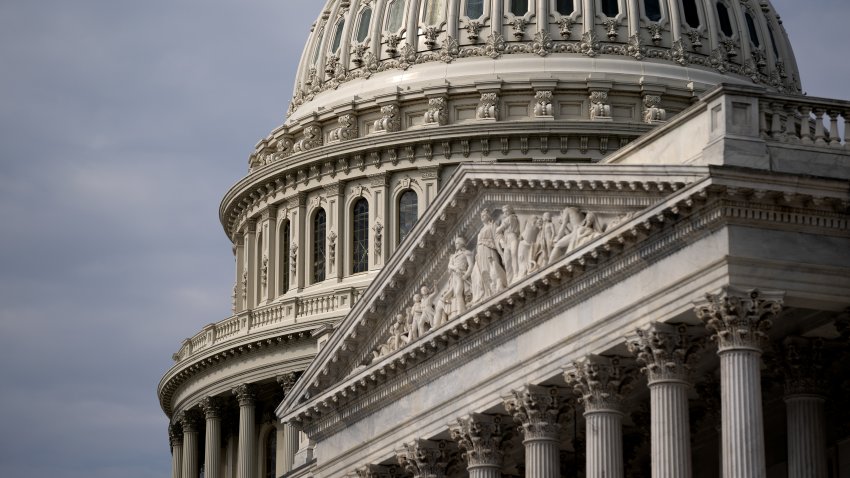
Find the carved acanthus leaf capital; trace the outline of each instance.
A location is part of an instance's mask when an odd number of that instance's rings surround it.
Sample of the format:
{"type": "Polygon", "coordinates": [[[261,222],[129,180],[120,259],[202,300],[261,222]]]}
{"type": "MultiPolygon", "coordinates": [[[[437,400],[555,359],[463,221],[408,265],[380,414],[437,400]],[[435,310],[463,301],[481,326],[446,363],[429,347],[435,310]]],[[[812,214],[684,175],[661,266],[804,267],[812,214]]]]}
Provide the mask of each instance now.
{"type": "Polygon", "coordinates": [[[800,395],[823,395],[828,386],[824,372],[824,341],[819,338],[788,337],[781,343],[781,355],[782,365],[781,369],[784,377],[785,396],[800,395]]]}
{"type": "Polygon", "coordinates": [[[449,458],[447,451],[447,444],[443,441],[438,442],[428,440],[418,439],[410,443],[404,444],[403,448],[396,451],[397,458],[399,463],[404,469],[412,474],[416,478],[442,478],[446,477],[449,458]]]}
{"type": "Polygon", "coordinates": [[[586,413],[603,411],[614,412],[622,412],[625,396],[630,391],[633,380],[630,370],[621,364],[621,359],[617,357],[607,357],[595,355],[589,355],[582,359],[575,362],[564,373],[564,377],[568,385],[573,387],[584,407],[586,413]]]}
{"type": "Polygon", "coordinates": [[[187,410],[180,412],[175,419],[180,423],[183,433],[193,433],[199,430],[201,423],[200,417],[196,410],[187,410]]]}
{"type": "Polygon", "coordinates": [[[240,406],[249,406],[253,405],[256,399],[256,395],[255,388],[250,384],[242,384],[232,389],[232,393],[236,396],[240,406]]]}
{"type": "Polygon", "coordinates": [[[200,401],[200,406],[204,413],[206,419],[219,419],[222,417],[223,405],[221,399],[214,397],[206,397],[200,401]]]}
{"type": "Polygon", "coordinates": [[[713,335],[711,339],[717,342],[720,351],[739,349],[762,350],[768,338],[767,332],[782,309],[784,293],[761,291],[754,289],[745,291],[726,287],[718,294],[707,294],[705,299],[695,304],[696,315],[713,335]]]}
{"type": "Polygon", "coordinates": [[[169,424],[168,428],[169,442],[172,447],[178,447],[182,446],[183,440],[183,434],[181,426],[179,422],[174,422],[169,424]]]}
{"type": "Polygon", "coordinates": [[[359,478],[390,478],[391,474],[388,468],[384,466],[369,464],[356,469],[356,476],[359,478]]]}
{"type": "Polygon", "coordinates": [[[503,398],[505,408],[513,417],[523,431],[525,439],[536,438],[544,438],[559,439],[561,430],[560,418],[567,407],[563,391],[556,387],[548,387],[528,385],[520,389],[512,391],[509,395],[503,398]]]}
{"type": "Polygon", "coordinates": [[[295,372],[290,372],[276,377],[277,383],[281,386],[283,390],[284,396],[288,396],[292,389],[293,389],[298,377],[295,372]]]}
{"type": "Polygon", "coordinates": [[[503,458],[502,446],[509,431],[502,422],[502,417],[496,415],[472,414],[465,417],[460,418],[450,428],[452,438],[457,441],[460,448],[464,451],[463,455],[467,461],[467,466],[480,466],[484,465],[501,466],[503,458]]]}
{"type": "Polygon", "coordinates": [[[641,371],[647,374],[650,383],[664,381],[690,381],[690,368],[701,346],[701,342],[692,338],[689,332],[689,327],[682,324],[677,325],[656,322],[635,331],[635,335],[627,338],[627,345],[629,349],[636,357],[637,362],[643,366],[641,371]]]}

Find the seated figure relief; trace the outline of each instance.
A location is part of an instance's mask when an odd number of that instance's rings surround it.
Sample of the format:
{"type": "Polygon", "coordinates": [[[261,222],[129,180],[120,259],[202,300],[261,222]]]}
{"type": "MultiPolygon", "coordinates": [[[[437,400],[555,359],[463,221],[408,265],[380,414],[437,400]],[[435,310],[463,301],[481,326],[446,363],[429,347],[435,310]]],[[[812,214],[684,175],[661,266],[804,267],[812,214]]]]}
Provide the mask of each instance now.
{"type": "Polygon", "coordinates": [[[465,239],[458,237],[453,240],[454,248],[443,275],[442,285],[422,286],[404,309],[404,313],[398,314],[390,328],[388,340],[374,350],[373,357],[377,358],[390,354],[464,313],[473,305],[498,294],[512,284],[552,264],[575,250],[599,237],[617,225],[633,217],[635,213],[623,214],[600,213],[582,210],[573,206],[565,207],[558,218],[553,218],[551,211],[520,217],[510,204],[498,210],[483,210],[480,214],[481,226],[477,234],[474,247],[470,250],[465,239]]]}

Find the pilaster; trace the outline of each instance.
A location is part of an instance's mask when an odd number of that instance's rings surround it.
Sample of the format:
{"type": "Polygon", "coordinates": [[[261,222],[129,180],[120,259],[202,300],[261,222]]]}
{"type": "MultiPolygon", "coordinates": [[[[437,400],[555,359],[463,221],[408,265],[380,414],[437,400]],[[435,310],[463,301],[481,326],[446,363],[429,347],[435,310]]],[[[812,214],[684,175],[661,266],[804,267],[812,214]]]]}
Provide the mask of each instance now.
{"type": "Polygon", "coordinates": [[[256,305],[257,278],[258,276],[257,269],[259,265],[256,257],[257,253],[256,234],[256,220],[248,220],[244,236],[244,250],[245,254],[244,261],[245,266],[242,279],[244,284],[245,304],[245,309],[253,309],[256,305]]]}
{"type": "Polygon", "coordinates": [[[279,279],[277,272],[278,257],[277,252],[278,236],[277,207],[270,204],[266,210],[267,221],[263,227],[268,230],[265,235],[266,239],[264,242],[265,254],[267,261],[265,273],[266,280],[263,296],[265,300],[269,302],[273,301],[276,297],[278,286],[277,282],[279,279]]]}
{"type": "Polygon", "coordinates": [[[370,269],[382,267],[389,255],[389,242],[386,238],[387,232],[394,227],[394,222],[390,216],[389,173],[383,172],[378,174],[370,175],[370,184],[373,202],[370,209],[370,229],[371,233],[369,257],[370,269]]]}
{"type": "Polygon", "coordinates": [[[300,192],[287,200],[287,207],[290,212],[290,225],[292,234],[290,244],[290,266],[291,270],[290,283],[290,290],[302,290],[305,284],[306,270],[305,257],[306,243],[309,239],[309,232],[306,227],[306,193],[300,192]]]}
{"type": "Polygon", "coordinates": [[[341,256],[344,249],[340,244],[346,244],[345,239],[347,229],[345,225],[345,202],[344,197],[345,183],[341,181],[329,186],[325,187],[328,213],[328,227],[326,245],[327,245],[326,258],[328,268],[326,279],[336,278],[337,282],[341,281],[344,276],[343,262],[341,256]]]}
{"type": "MultiPolygon", "coordinates": [[[[234,308],[233,312],[236,314],[245,310],[245,306],[247,293],[246,289],[247,285],[243,280],[243,274],[246,274],[246,269],[244,243],[244,235],[238,232],[234,238],[235,273],[234,294],[234,308]]],[[[247,275],[244,275],[245,279],[247,279],[247,275]]]]}
{"type": "Polygon", "coordinates": [[[424,207],[420,207],[420,215],[430,206],[437,194],[439,186],[439,175],[440,167],[438,165],[430,167],[419,168],[424,194],[424,207]]]}

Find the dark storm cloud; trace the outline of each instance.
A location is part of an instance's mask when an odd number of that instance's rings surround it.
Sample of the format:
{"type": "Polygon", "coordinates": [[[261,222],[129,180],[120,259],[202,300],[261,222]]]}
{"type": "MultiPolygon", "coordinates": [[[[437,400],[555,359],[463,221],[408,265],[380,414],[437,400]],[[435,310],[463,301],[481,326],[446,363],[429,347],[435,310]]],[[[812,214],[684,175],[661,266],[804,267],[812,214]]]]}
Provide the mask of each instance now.
{"type": "MultiPolygon", "coordinates": [[[[182,338],[228,315],[233,274],[230,246],[217,219],[218,203],[225,190],[245,173],[247,156],[253,144],[282,121],[295,69],[307,32],[323,3],[316,0],[168,1],[23,0],[0,2],[0,362],[0,424],[0,477],[167,477],[170,468],[164,416],[159,409],[154,389],[182,338]]],[[[801,63],[805,88],[813,95],[847,97],[848,63],[835,61],[850,8],[844,0],[821,0],[801,9],[798,1],[777,0],[801,63]]]]}

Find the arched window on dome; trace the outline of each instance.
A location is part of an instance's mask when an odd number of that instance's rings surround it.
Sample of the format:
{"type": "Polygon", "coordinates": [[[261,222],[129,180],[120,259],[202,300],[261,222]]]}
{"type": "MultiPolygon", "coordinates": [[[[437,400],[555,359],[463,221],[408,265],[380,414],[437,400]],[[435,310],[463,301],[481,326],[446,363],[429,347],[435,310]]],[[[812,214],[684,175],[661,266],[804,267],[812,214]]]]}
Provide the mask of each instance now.
{"type": "Polygon", "coordinates": [[[403,25],[405,6],[405,0],[393,0],[387,9],[386,22],[386,31],[397,34],[403,25]]]}
{"type": "Polygon", "coordinates": [[[684,16],[686,22],[690,27],[695,29],[700,27],[701,23],[700,16],[696,0],[682,0],[682,4],[684,16]]]}
{"type": "Polygon", "coordinates": [[[280,225],[278,238],[279,242],[278,254],[279,260],[279,269],[278,273],[280,280],[278,294],[283,295],[289,290],[290,282],[290,255],[291,239],[290,240],[291,229],[290,220],[284,220],[280,225]]]}
{"type": "Polygon", "coordinates": [[[369,7],[365,7],[360,13],[358,18],[358,22],[355,40],[359,43],[363,43],[368,37],[372,15],[372,9],[369,7]]]}
{"type": "Polygon", "coordinates": [[[415,224],[418,218],[418,196],[416,192],[412,190],[408,190],[400,195],[398,203],[398,242],[401,243],[409,233],[415,224]]]}
{"type": "Polygon", "coordinates": [[[445,14],[446,4],[445,0],[425,0],[424,2],[422,13],[423,22],[425,25],[438,26],[445,21],[445,14]]]}
{"type": "Polygon", "coordinates": [[[751,42],[757,47],[760,47],[761,42],[758,33],[755,23],[755,21],[750,12],[745,10],[745,20],[747,24],[748,31],[751,42]]]}
{"type": "Polygon", "coordinates": [[[558,14],[565,16],[571,15],[575,10],[574,0],[556,0],[555,5],[555,9],[558,14]]]}
{"type": "Polygon", "coordinates": [[[327,223],[325,210],[320,208],[315,213],[313,219],[312,256],[312,282],[315,283],[325,280],[326,246],[326,231],[327,223]]]}
{"type": "Polygon", "coordinates": [[[616,17],[619,13],[619,0],[599,0],[601,5],[601,10],[604,15],[611,18],[616,17]]]}
{"type": "Polygon", "coordinates": [[[276,478],[276,463],[277,441],[277,435],[276,430],[272,427],[267,434],[264,443],[264,469],[263,478],[276,478]]]}
{"type": "Polygon", "coordinates": [[[510,0],[510,12],[515,16],[520,17],[525,16],[528,12],[529,7],[528,0],[510,0]]]}
{"type": "Polygon", "coordinates": [[[777,43],[774,34],[772,26],[768,20],[768,25],[767,25],[769,37],[771,42],[772,49],[774,53],[776,59],[779,61],[780,55],[777,43]]]}
{"type": "Polygon", "coordinates": [[[718,15],[718,20],[720,28],[723,33],[726,37],[732,37],[734,34],[734,30],[732,24],[731,19],[728,8],[723,2],[716,3],[716,8],[718,15]]]}
{"type": "Polygon", "coordinates": [[[315,38],[315,44],[313,53],[311,61],[311,64],[315,66],[317,64],[320,54],[322,41],[324,33],[324,29],[321,29],[315,38]]]}
{"type": "Polygon", "coordinates": [[[661,6],[659,0],[644,0],[644,12],[647,18],[653,22],[657,22],[661,20],[662,16],[661,6]]]}
{"type": "Polygon", "coordinates": [[[337,23],[334,31],[334,35],[332,44],[331,49],[331,53],[336,54],[339,50],[341,43],[345,23],[345,19],[341,18],[337,23]]]}
{"type": "Polygon", "coordinates": [[[471,19],[477,19],[481,17],[484,13],[484,0],[466,0],[466,6],[465,15],[471,19]]]}
{"type": "Polygon", "coordinates": [[[354,204],[352,210],[352,273],[364,272],[368,270],[369,232],[369,208],[368,201],[364,198],[360,198],[354,204]]]}

